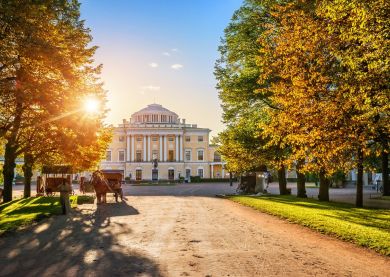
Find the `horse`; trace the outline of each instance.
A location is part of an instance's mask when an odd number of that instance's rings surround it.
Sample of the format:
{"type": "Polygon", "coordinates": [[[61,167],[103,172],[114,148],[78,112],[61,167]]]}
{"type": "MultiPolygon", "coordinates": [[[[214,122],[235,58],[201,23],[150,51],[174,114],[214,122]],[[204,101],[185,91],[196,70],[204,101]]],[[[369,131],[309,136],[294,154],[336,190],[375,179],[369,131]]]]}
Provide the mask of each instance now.
{"type": "Polygon", "coordinates": [[[93,172],[92,177],[90,182],[93,186],[97,197],[97,202],[98,204],[102,203],[106,203],[106,195],[109,191],[115,194],[115,199],[117,203],[118,201],[118,195],[120,196],[122,201],[123,201],[123,193],[119,183],[119,187],[118,188],[118,184],[114,184],[114,187],[112,187],[105,177],[103,173],[101,171],[97,170],[97,171],[93,172]]]}

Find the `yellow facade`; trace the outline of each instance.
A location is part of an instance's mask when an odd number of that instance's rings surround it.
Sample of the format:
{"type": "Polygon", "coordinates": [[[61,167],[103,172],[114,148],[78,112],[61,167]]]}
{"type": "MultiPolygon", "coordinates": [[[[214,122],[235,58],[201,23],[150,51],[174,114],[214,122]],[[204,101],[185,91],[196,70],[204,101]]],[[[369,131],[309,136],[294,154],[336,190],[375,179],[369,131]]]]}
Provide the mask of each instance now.
{"type": "Polygon", "coordinates": [[[215,154],[215,147],[209,144],[209,136],[210,130],[206,128],[200,128],[195,124],[186,124],[184,119],[180,120],[177,114],[166,109],[160,105],[153,104],[133,114],[129,120],[123,120],[122,124],[115,128],[113,139],[107,151],[107,159],[101,162],[101,169],[110,170],[121,170],[126,177],[130,177],[131,180],[176,180],[180,177],[187,179],[191,176],[199,176],[203,178],[219,178],[226,177],[223,167],[223,163],[218,154],[215,154]],[[157,164],[153,163],[157,160],[157,164]]]}

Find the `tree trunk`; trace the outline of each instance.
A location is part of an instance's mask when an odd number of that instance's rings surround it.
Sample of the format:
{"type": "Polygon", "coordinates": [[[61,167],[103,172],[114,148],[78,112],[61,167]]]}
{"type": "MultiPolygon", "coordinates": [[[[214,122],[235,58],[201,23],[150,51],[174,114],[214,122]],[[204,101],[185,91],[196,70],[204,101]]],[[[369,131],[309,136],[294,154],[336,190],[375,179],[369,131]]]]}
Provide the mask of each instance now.
{"type": "Polygon", "coordinates": [[[278,170],[279,187],[280,195],[284,195],[288,194],[287,187],[287,183],[285,173],[285,168],[283,164],[278,170]]]}
{"type": "Polygon", "coordinates": [[[4,203],[7,202],[12,201],[12,191],[13,187],[12,186],[15,175],[14,171],[16,166],[16,147],[11,143],[13,142],[7,142],[7,143],[5,147],[4,162],[3,169],[4,185],[3,198],[4,203]]]}
{"type": "Polygon", "coordinates": [[[357,174],[356,193],[356,207],[363,207],[363,153],[361,149],[359,149],[357,155],[357,174]]]}
{"type": "Polygon", "coordinates": [[[15,115],[14,119],[11,133],[9,137],[5,146],[4,161],[3,169],[4,183],[3,201],[6,202],[12,201],[12,185],[15,175],[14,171],[16,166],[17,150],[18,150],[17,137],[19,131],[20,125],[22,118],[22,106],[23,100],[19,92],[18,94],[17,92],[16,99],[15,115]]]}
{"type": "Polygon", "coordinates": [[[27,153],[25,153],[24,158],[23,173],[24,171],[24,198],[27,198],[31,196],[31,181],[33,174],[33,157],[31,154],[27,153]]]}
{"type": "Polygon", "coordinates": [[[389,163],[388,159],[389,153],[384,149],[383,149],[381,154],[382,166],[382,175],[383,191],[383,195],[388,196],[390,196],[390,192],[389,173],[389,163]]]}
{"type": "Polygon", "coordinates": [[[306,198],[307,198],[307,196],[305,186],[305,174],[304,174],[300,172],[304,164],[304,160],[299,160],[297,163],[296,169],[297,171],[297,197],[306,198]]]}
{"type": "Polygon", "coordinates": [[[318,197],[320,201],[329,201],[329,181],[326,177],[325,172],[325,170],[321,169],[319,175],[319,180],[320,184],[319,191],[319,195],[318,197]]]}

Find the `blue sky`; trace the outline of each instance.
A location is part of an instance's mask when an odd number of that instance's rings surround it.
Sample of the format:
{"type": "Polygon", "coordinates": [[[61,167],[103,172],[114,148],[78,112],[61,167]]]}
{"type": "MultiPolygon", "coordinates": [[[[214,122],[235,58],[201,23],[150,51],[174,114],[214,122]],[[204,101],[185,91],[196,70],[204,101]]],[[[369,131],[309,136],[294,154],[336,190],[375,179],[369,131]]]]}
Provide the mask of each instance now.
{"type": "Polygon", "coordinates": [[[207,127],[213,130],[212,135],[216,135],[222,129],[220,104],[215,86],[216,82],[213,75],[214,64],[219,55],[217,49],[224,29],[227,25],[233,13],[242,4],[241,0],[90,0],[83,0],[81,8],[82,18],[86,20],[86,25],[91,28],[94,44],[99,46],[96,56],[96,62],[104,65],[102,78],[108,91],[108,107],[110,111],[107,118],[107,123],[115,125],[121,123],[122,118],[129,118],[132,113],[151,103],[156,102],[178,113],[181,118],[186,118],[188,123],[197,123],[202,127],[207,127]]]}

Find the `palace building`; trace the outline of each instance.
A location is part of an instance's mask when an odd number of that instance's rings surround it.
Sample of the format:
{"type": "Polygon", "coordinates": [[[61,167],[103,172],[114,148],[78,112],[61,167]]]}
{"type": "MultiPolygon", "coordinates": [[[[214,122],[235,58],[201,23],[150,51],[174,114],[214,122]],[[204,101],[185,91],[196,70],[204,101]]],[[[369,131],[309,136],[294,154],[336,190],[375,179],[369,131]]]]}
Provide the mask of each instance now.
{"type": "Polygon", "coordinates": [[[100,168],[104,170],[110,170],[121,171],[125,176],[137,181],[146,180],[177,180],[182,177],[189,181],[190,176],[198,176],[202,178],[226,178],[226,174],[221,156],[215,151],[215,147],[209,144],[209,137],[210,129],[198,127],[196,124],[187,124],[185,119],[180,120],[178,115],[158,104],[152,104],[134,113],[129,120],[124,119],[122,124],[115,128],[113,139],[106,153],[106,159],[101,162],[100,168]]]}

